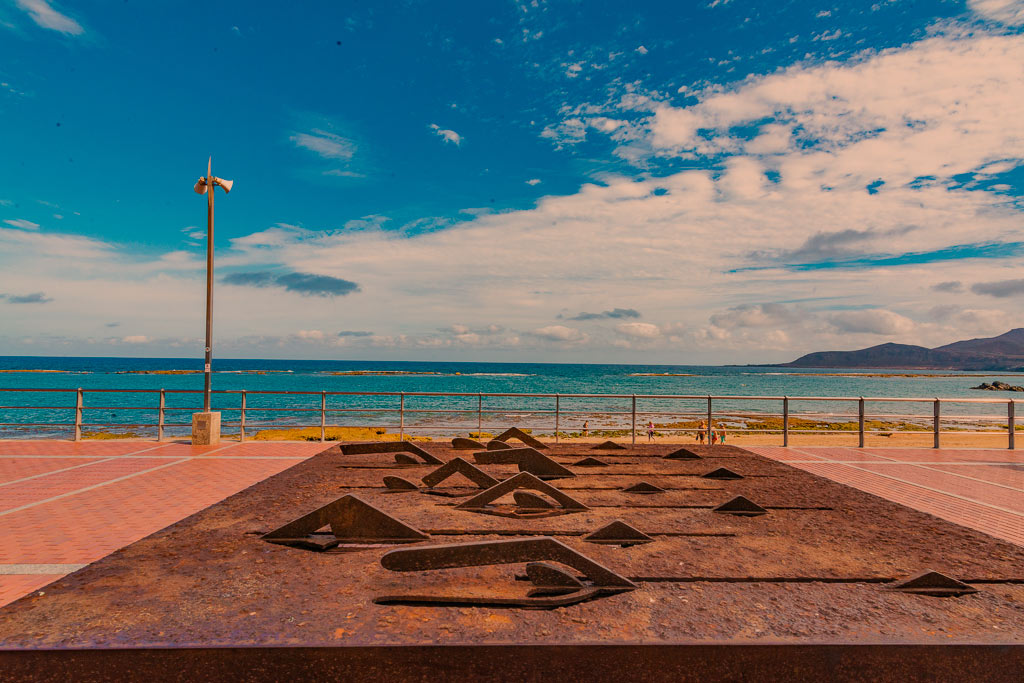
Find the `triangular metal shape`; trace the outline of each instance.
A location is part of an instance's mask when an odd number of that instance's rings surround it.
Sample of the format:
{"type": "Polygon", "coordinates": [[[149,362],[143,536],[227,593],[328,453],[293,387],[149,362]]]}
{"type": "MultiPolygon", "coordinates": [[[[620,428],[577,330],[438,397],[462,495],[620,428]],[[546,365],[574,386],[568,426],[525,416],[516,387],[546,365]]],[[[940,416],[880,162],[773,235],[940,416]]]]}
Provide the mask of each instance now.
{"type": "Polygon", "coordinates": [[[291,545],[290,541],[302,541],[325,526],[329,526],[336,540],[342,543],[397,543],[412,542],[429,539],[428,535],[394,518],[352,494],[348,494],[266,534],[262,538],[271,542],[291,545]]]}
{"type": "Polygon", "coordinates": [[[701,475],[701,478],[717,480],[733,480],[744,479],[744,476],[737,473],[726,468],[722,467],[701,475]]]}
{"type": "Polygon", "coordinates": [[[515,449],[521,452],[518,467],[521,472],[528,472],[543,479],[568,478],[576,476],[572,471],[543,454],[531,448],[515,449]]]}
{"type": "Polygon", "coordinates": [[[553,509],[555,506],[547,500],[536,494],[527,491],[519,490],[513,492],[513,497],[517,506],[530,509],[553,509]]]}
{"type": "Polygon", "coordinates": [[[388,490],[396,492],[413,491],[418,489],[418,486],[414,483],[400,477],[394,476],[383,476],[383,483],[388,490]]]}
{"type": "Polygon", "coordinates": [[[528,446],[538,449],[547,449],[548,446],[517,427],[512,427],[493,438],[495,441],[506,442],[511,438],[515,438],[528,446]]]}
{"type": "Polygon", "coordinates": [[[513,448],[497,451],[485,451],[472,454],[477,464],[516,464],[521,472],[529,472],[543,479],[567,478],[576,476],[572,471],[553,460],[544,454],[530,447],[513,448]]]}
{"type": "Polygon", "coordinates": [[[425,463],[430,464],[443,464],[443,461],[422,448],[408,441],[399,441],[395,442],[377,442],[342,444],[339,447],[342,453],[346,455],[386,453],[412,453],[425,463]]]}
{"type": "Polygon", "coordinates": [[[485,448],[483,444],[471,439],[462,437],[456,437],[452,439],[452,447],[457,450],[481,450],[485,448]]]}
{"type": "Polygon", "coordinates": [[[587,506],[574,499],[558,489],[527,472],[522,472],[478,494],[472,498],[456,506],[457,509],[481,509],[499,498],[516,490],[527,489],[541,492],[557,501],[564,509],[573,510],[588,510],[587,506]]]}
{"type": "Polygon", "coordinates": [[[519,449],[514,449],[507,446],[499,450],[490,450],[473,453],[473,457],[476,464],[488,465],[493,464],[517,464],[519,461],[519,455],[515,452],[519,449]]]}
{"type": "Polygon", "coordinates": [[[494,440],[490,440],[486,445],[486,450],[492,451],[495,450],[511,449],[512,446],[502,441],[494,440]]]}
{"type": "Polygon", "coordinates": [[[423,477],[422,481],[429,487],[434,487],[446,479],[456,474],[460,474],[468,479],[482,489],[486,489],[500,482],[460,457],[457,457],[423,477]]]}
{"type": "Polygon", "coordinates": [[[653,538],[633,527],[621,520],[615,520],[609,524],[583,537],[583,541],[627,547],[631,545],[653,542],[653,538]]]}
{"type": "Polygon", "coordinates": [[[628,487],[622,489],[623,492],[642,494],[647,494],[664,493],[665,489],[656,486],[647,482],[642,481],[628,487]]]}
{"type": "Polygon", "coordinates": [[[593,457],[586,457],[574,463],[573,462],[573,466],[584,467],[605,467],[609,465],[603,461],[593,457]]]}
{"type": "Polygon", "coordinates": [[[691,460],[702,459],[701,456],[685,448],[681,448],[665,456],[664,459],[691,460]]]}
{"type": "Polygon", "coordinates": [[[935,571],[929,570],[892,585],[891,588],[903,592],[926,595],[937,597],[952,597],[979,592],[975,588],[967,584],[935,571]]]}
{"type": "Polygon", "coordinates": [[[612,441],[608,440],[592,447],[592,450],[626,450],[626,447],[612,441]]]}
{"type": "Polygon", "coordinates": [[[743,496],[738,496],[725,503],[712,509],[714,512],[744,516],[753,516],[767,514],[768,510],[751,501],[743,496]]]}

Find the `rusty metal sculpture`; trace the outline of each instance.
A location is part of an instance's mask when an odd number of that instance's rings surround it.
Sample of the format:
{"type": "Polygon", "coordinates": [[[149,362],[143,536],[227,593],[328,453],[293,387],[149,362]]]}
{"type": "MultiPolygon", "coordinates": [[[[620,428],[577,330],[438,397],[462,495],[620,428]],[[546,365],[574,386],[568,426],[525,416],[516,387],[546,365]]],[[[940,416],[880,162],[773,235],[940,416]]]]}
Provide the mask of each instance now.
{"type": "Polygon", "coordinates": [[[538,589],[521,598],[481,596],[405,595],[384,595],[373,600],[378,604],[480,606],[531,609],[551,609],[636,589],[635,583],[550,537],[505,540],[431,546],[390,551],[381,558],[381,566],[392,571],[422,571],[519,563],[528,563],[527,575],[538,589]],[[558,562],[578,571],[590,581],[588,585],[547,562],[558,562]]]}
{"type": "Polygon", "coordinates": [[[423,477],[422,481],[429,487],[434,487],[453,475],[460,474],[482,489],[486,489],[498,484],[499,480],[482,471],[460,457],[456,457],[423,477]]]}
{"type": "Polygon", "coordinates": [[[443,464],[443,461],[416,445],[408,441],[398,441],[394,442],[374,442],[345,444],[338,446],[344,455],[367,454],[392,453],[400,454],[409,453],[419,457],[422,462],[428,464],[443,464]]]}
{"type": "Polygon", "coordinates": [[[523,516],[521,511],[516,510],[509,512],[499,510],[489,510],[487,506],[503,496],[521,489],[533,490],[545,494],[559,503],[560,507],[551,511],[557,513],[563,513],[585,511],[588,507],[558,489],[527,472],[523,472],[500,483],[482,492],[470,499],[456,506],[457,509],[484,512],[497,515],[514,517],[523,516]]]}
{"type": "Polygon", "coordinates": [[[548,449],[547,445],[516,427],[511,427],[494,438],[494,441],[501,442],[506,442],[510,439],[515,438],[530,447],[537,449],[548,449]]]}
{"type": "Polygon", "coordinates": [[[383,544],[405,543],[416,542],[428,539],[428,535],[394,518],[355,496],[348,494],[261,536],[264,540],[277,544],[306,549],[322,551],[331,549],[343,544],[360,548],[383,544]],[[331,535],[317,535],[318,531],[327,526],[331,529],[331,535]]]}

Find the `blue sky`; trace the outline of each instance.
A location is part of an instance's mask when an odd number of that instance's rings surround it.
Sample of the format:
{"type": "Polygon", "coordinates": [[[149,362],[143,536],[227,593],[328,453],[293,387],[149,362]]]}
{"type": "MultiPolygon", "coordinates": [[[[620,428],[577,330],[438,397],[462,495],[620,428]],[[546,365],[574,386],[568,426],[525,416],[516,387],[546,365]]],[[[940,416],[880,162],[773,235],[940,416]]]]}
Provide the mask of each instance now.
{"type": "Polygon", "coordinates": [[[708,362],[779,361],[818,348],[849,348],[887,341],[935,344],[1021,326],[1019,295],[1001,295],[1019,272],[1024,182],[1024,1],[920,2],[674,2],[305,3],[300,12],[272,3],[218,3],[191,14],[175,3],[6,1],[0,5],[0,321],[0,354],[192,356],[201,353],[204,203],[190,188],[213,153],[215,174],[236,180],[231,196],[218,196],[218,354],[279,357],[708,362]]]}

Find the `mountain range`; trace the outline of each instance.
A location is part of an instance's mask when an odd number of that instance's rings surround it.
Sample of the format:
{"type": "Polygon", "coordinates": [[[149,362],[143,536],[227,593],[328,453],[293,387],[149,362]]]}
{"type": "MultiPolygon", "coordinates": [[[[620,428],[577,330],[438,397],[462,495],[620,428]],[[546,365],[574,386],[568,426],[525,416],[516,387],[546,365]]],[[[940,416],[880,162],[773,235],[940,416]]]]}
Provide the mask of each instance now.
{"type": "Polygon", "coordinates": [[[1017,328],[995,337],[964,340],[933,348],[904,344],[888,343],[853,351],[826,351],[807,354],[789,363],[780,364],[780,367],[831,368],[939,369],[958,370],[993,370],[1024,371],[1024,328],[1017,328]]]}

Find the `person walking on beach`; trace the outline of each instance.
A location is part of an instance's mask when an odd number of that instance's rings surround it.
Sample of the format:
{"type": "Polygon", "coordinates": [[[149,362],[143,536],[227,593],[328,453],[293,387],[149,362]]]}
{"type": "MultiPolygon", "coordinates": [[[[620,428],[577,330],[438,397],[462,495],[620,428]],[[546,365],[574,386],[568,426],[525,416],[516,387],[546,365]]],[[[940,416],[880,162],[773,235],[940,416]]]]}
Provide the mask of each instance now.
{"type": "Polygon", "coordinates": [[[647,430],[649,442],[654,442],[655,428],[653,421],[649,421],[647,426],[647,430]]]}
{"type": "Polygon", "coordinates": [[[713,423],[711,423],[709,429],[709,445],[715,445],[717,438],[717,434],[715,429],[713,423]]]}
{"type": "Polygon", "coordinates": [[[582,435],[583,437],[587,437],[589,432],[589,421],[585,420],[583,424],[582,431],[582,435]]]}
{"type": "Polygon", "coordinates": [[[725,445],[726,439],[726,429],[723,424],[719,426],[718,433],[719,442],[721,445],[725,445]]]}
{"type": "Polygon", "coordinates": [[[706,422],[702,421],[699,428],[697,432],[697,441],[701,444],[703,444],[705,439],[706,422]]]}

